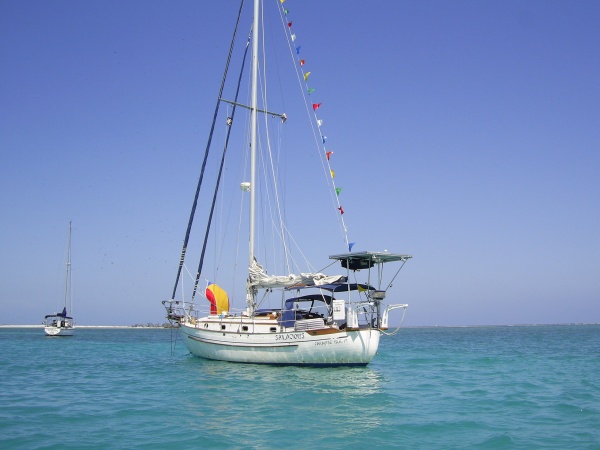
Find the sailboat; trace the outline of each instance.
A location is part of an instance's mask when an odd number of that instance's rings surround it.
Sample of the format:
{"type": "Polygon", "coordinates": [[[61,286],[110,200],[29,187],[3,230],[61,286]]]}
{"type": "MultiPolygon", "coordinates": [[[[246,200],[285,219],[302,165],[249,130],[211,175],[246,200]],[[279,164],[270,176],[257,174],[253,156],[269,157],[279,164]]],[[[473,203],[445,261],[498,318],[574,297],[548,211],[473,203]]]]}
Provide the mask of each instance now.
{"type": "Polygon", "coordinates": [[[263,26],[267,21],[261,0],[254,0],[248,44],[239,51],[242,61],[239,77],[233,77],[232,97],[225,97],[231,55],[235,53],[235,40],[243,13],[243,1],[239,12],[204,156],[202,167],[186,231],[171,299],[162,301],[169,321],[177,330],[191,355],[212,360],[258,364],[324,366],[366,366],[375,357],[382,335],[392,334],[390,314],[394,309],[402,311],[402,321],[408,304],[384,304],[388,290],[411,255],[378,251],[352,251],[354,243],[350,242],[331,165],[331,151],[325,147],[326,138],[321,130],[322,121],[314,114],[320,105],[307,100],[305,85],[309,74],[298,57],[287,9],[283,8],[283,0],[273,1],[286,41],[305,105],[321,166],[317,168],[323,175],[332,205],[329,210],[343,236],[339,241],[342,251],[324,258],[322,270],[313,269],[292,230],[295,226],[314,252],[335,242],[321,232],[326,215],[317,206],[312,194],[318,179],[304,171],[301,165],[312,158],[301,156],[294,150],[306,148],[304,144],[293,145],[294,149],[285,154],[273,149],[275,144],[287,141],[281,135],[294,120],[290,114],[274,111],[267,99],[267,89],[261,83],[269,79],[263,48],[271,46],[263,26]],[[186,260],[192,237],[192,226],[196,217],[206,217],[204,238],[198,238],[198,248],[202,247],[196,275],[189,271],[186,260]],[[232,185],[236,185],[241,204],[239,210],[246,218],[237,222],[235,227],[222,224],[232,215],[230,206],[218,210],[217,201],[233,190],[232,185]],[[238,122],[237,112],[248,112],[249,120],[245,128],[249,143],[239,145],[242,151],[230,156],[233,124],[238,122]],[[247,236],[247,256],[237,259],[240,240],[226,238],[224,233],[210,229],[218,226],[224,229],[235,228],[247,236]],[[247,103],[240,99],[245,62],[249,51],[251,64],[247,103]],[[210,165],[210,154],[218,124],[223,124],[222,150],[210,165]],[[225,162],[232,162],[242,175],[231,184],[226,176],[225,162]],[[215,181],[204,203],[200,197],[208,178],[215,181]],[[291,159],[292,169],[282,169],[276,164],[291,159]],[[329,276],[322,271],[336,265],[338,273],[329,276]],[[306,195],[295,196],[289,192],[296,188],[304,189],[306,195]],[[215,259],[211,267],[204,267],[207,254],[215,259]],[[229,261],[223,256],[229,249],[237,256],[229,261]],[[182,274],[189,275],[187,297],[182,274]],[[291,176],[300,176],[299,183],[289,182],[291,176]],[[297,261],[303,259],[308,270],[304,271],[297,261]],[[267,237],[267,230],[274,230],[274,237],[267,237]],[[300,218],[290,218],[297,212],[300,218]]]}
{"type": "Polygon", "coordinates": [[[68,235],[67,257],[66,266],[66,271],[63,310],[54,314],[45,315],[43,323],[46,336],[73,336],[74,332],[74,319],[69,314],[67,308],[72,311],[71,284],[71,222],[69,222],[68,235]]]}

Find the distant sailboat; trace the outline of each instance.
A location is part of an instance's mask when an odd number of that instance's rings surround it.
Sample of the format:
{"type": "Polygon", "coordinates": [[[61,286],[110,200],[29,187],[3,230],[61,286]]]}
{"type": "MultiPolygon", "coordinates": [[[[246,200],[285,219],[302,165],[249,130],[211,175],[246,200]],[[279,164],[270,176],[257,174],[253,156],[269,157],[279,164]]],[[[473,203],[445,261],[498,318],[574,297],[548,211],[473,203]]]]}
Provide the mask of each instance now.
{"type": "MultiPolygon", "coordinates": [[[[318,183],[314,178],[297,166],[286,172],[278,168],[284,157],[269,145],[283,138],[267,139],[265,130],[258,131],[258,117],[281,119],[280,126],[290,122],[287,115],[268,111],[264,96],[268,89],[257,87],[258,80],[267,81],[264,73],[259,74],[259,44],[263,38],[260,30],[261,0],[255,0],[251,33],[251,86],[249,107],[238,101],[241,82],[231,92],[231,100],[223,99],[223,84],[213,120],[218,118],[219,106],[224,101],[230,109],[222,122],[226,125],[225,148],[214,171],[205,176],[215,178],[215,186],[211,201],[206,202],[206,214],[199,214],[196,210],[212,135],[211,131],[183,247],[171,300],[163,301],[169,321],[179,329],[184,343],[193,355],[209,359],[246,363],[324,366],[367,365],[377,352],[381,335],[387,334],[390,310],[407,308],[406,304],[383,305],[387,291],[410,255],[367,251],[353,252],[340,214],[346,253],[329,256],[330,260],[341,265],[340,274],[331,276],[313,270],[309,262],[306,266],[310,271],[296,275],[290,272],[299,268],[289,248],[297,242],[291,235],[289,224],[310,231],[313,235],[319,233],[324,218],[319,215],[315,200],[307,195],[293,197],[301,202],[285,201],[280,198],[286,194],[280,185],[284,181],[296,191],[305,191],[318,183]],[[243,230],[248,243],[247,266],[233,258],[224,265],[225,271],[233,273],[229,293],[245,298],[245,308],[234,313],[229,294],[214,279],[220,275],[219,266],[222,251],[206,251],[211,224],[217,226],[212,219],[216,200],[223,197],[219,189],[231,126],[237,121],[236,108],[249,111],[249,143],[240,147],[249,150],[247,178],[239,178],[241,190],[234,191],[228,184],[220,189],[242,198],[240,211],[247,208],[248,230],[243,230]],[[194,216],[207,217],[207,222],[199,265],[190,297],[175,301],[185,261],[194,216]],[[198,290],[205,254],[213,255],[215,261],[205,290],[198,290]],[[202,314],[194,300],[196,293],[205,298],[210,310],[202,314]],[[383,279],[384,267],[393,262],[399,263],[399,267],[383,279]],[[233,279],[237,266],[245,266],[248,271],[237,280],[233,279]],[[289,217],[292,209],[302,217],[294,222],[289,217]],[[274,229],[273,238],[264,237],[267,230],[274,229]],[[273,254],[277,256],[280,267],[275,267],[273,254]],[[262,104],[258,105],[257,92],[261,92],[262,104]],[[244,289],[235,288],[244,282],[244,289]],[[291,183],[294,175],[299,181],[291,183]]],[[[332,152],[319,147],[323,164],[327,169],[332,152]]],[[[364,187],[374,185],[375,180],[360,176],[353,178],[364,187]]],[[[227,239],[219,236],[219,245],[234,247],[237,238],[227,239]]],[[[237,153],[232,163],[240,165],[244,157],[237,153]]],[[[344,215],[339,199],[333,206],[344,215]]],[[[283,28],[289,30],[292,21],[285,19],[283,28]]],[[[297,79],[306,81],[310,72],[306,72],[297,79]]],[[[334,200],[342,189],[333,187],[334,200]]],[[[333,178],[334,170],[325,170],[326,174],[333,178]]],[[[314,112],[319,108],[320,103],[311,105],[314,112]]],[[[281,9],[280,16],[285,17],[287,10],[281,9]]],[[[326,137],[322,135],[317,140],[324,143],[326,137]]],[[[299,67],[305,65],[302,60],[295,63],[299,67]]],[[[314,120],[319,128],[321,121],[314,120]]]]}
{"type": "Polygon", "coordinates": [[[71,222],[69,222],[67,255],[65,288],[64,297],[64,303],[62,311],[55,314],[46,315],[43,322],[45,334],[48,336],[73,336],[74,332],[74,318],[68,315],[67,306],[72,311],[71,284],[71,222]]]}

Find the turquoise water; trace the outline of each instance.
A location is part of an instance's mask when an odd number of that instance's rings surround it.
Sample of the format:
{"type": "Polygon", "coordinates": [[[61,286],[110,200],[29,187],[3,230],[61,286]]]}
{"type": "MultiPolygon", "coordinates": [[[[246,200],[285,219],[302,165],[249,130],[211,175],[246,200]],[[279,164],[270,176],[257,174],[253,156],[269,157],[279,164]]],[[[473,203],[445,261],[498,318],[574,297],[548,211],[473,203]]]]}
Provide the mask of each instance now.
{"type": "Polygon", "coordinates": [[[600,449],[600,325],[446,328],[405,328],[393,337],[382,339],[379,354],[367,368],[310,368],[257,366],[208,361],[189,356],[180,340],[171,356],[170,330],[150,329],[78,329],[72,338],[45,338],[42,329],[0,329],[0,448],[259,448],[521,448],[600,449]]]}

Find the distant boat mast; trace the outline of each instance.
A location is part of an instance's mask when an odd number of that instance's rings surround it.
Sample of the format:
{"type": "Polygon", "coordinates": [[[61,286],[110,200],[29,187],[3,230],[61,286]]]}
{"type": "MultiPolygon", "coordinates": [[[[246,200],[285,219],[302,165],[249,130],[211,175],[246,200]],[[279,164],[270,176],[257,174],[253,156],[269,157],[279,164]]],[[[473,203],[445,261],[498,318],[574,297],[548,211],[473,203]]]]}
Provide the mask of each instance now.
{"type": "Polygon", "coordinates": [[[71,281],[71,222],[70,220],[69,224],[68,235],[67,258],[66,267],[65,292],[64,303],[64,307],[68,307],[69,312],[72,316],[73,312],[72,310],[71,281]]]}

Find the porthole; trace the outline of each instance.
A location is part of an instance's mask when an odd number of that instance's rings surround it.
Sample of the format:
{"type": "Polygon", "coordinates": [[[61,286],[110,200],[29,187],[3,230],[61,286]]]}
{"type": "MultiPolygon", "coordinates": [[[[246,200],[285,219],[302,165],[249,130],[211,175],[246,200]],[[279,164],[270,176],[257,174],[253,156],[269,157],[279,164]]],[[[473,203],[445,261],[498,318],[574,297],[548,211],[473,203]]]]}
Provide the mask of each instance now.
{"type": "Polygon", "coordinates": [[[221,325],[221,330],[225,330],[226,328],[226,326],[225,325],[221,325]]]}
{"type": "Polygon", "coordinates": [[[275,331],[276,333],[276,327],[270,327],[270,332],[274,333],[275,331]]]}
{"type": "Polygon", "coordinates": [[[242,326],[242,331],[247,332],[248,330],[248,326],[242,326]]]}

